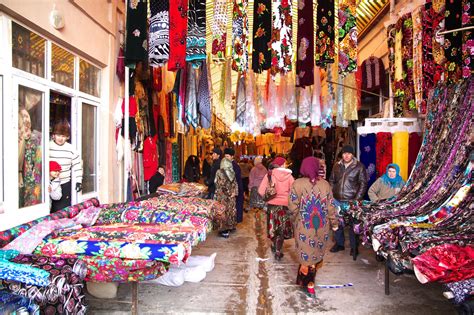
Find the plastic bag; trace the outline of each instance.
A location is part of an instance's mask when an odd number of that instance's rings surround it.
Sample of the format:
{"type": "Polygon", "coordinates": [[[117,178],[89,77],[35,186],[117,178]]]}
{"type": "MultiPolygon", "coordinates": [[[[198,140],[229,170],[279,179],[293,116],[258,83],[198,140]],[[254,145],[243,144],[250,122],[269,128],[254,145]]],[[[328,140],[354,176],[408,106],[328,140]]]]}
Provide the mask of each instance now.
{"type": "Polygon", "coordinates": [[[218,253],[213,253],[212,255],[208,256],[190,256],[187,261],[186,264],[187,267],[201,266],[204,268],[205,272],[209,272],[213,270],[215,265],[214,261],[217,254],[218,253]]]}
{"type": "Polygon", "coordinates": [[[180,286],[184,283],[185,279],[185,269],[183,268],[174,267],[170,267],[167,273],[153,280],[147,281],[149,283],[155,283],[167,286],[170,286],[175,287],[180,286]]]}

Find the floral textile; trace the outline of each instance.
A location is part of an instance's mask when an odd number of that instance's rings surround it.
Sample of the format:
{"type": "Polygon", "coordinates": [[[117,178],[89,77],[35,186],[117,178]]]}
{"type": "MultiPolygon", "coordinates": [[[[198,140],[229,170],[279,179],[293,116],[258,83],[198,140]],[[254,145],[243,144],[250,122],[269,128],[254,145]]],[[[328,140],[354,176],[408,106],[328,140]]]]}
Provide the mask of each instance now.
{"type": "Polygon", "coordinates": [[[316,26],[315,55],[315,59],[316,65],[323,67],[328,63],[333,63],[335,56],[335,41],[334,28],[335,24],[334,11],[335,7],[334,0],[326,0],[324,1],[318,1],[317,11],[316,26]]]}
{"type": "Polygon", "coordinates": [[[271,34],[272,38],[271,43],[272,54],[271,61],[271,73],[274,77],[278,72],[284,74],[292,70],[292,58],[293,54],[292,41],[292,0],[274,0],[272,3],[272,17],[273,21],[271,34]]]}
{"type": "Polygon", "coordinates": [[[344,76],[349,73],[355,72],[357,69],[357,36],[356,13],[356,0],[344,0],[339,2],[338,18],[339,16],[339,27],[338,31],[339,43],[339,47],[338,51],[339,55],[339,74],[344,76]]]}
{"type": "Polygon", "coordinates": [[[254,4],[253,39],[252,64],[252,68],[255,73],[260,73],[264,70],[268,70],[271,65],[271,59],[272,55],[269,45],[271,42],[272,20],[272,15],[271,11],[272,7],[272,0],[256,0],[254,4]]]}
{"type": "Polygon", "coordinates": [[[247,72],[248,68],[248,47],[249,25],[248,21],[247,12],[248,0],[234,0],[233,6],[232,33],[232,69],[238,72],[243,73],[247,72]]]}

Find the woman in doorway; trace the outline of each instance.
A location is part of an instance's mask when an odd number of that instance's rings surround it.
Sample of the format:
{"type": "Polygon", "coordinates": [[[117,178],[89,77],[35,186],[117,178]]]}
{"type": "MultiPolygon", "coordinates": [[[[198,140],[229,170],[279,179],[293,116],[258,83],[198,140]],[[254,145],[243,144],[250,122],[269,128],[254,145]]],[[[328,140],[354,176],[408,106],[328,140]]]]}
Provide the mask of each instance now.
{"type": "Polygon", "coordinates": [[[386,173],[375,181],[369,189],[368,194],[371,201],[375,201],[387,199],[392,197],[398,194],[401,189],[405,184],[405,182],[399,174],[401,170],[397,164],[389,164],[386,169],[386,173]]]}
{"type": "Polygon", "coordinates": [[[338,224],[335,207],[333,205],[332,189],[328,182],[319,176],[320,165],[318,159],[314,157],[308,157],[303,160],[300,170],[300,175],[303,177],[296,180],[292,186],[288,205],[295,228],[295,239],[298,259],[300,264],[297,275],[297,284],[301,286],[311,297],[315,296],[314,287],[316,272],[322,265],[327,243],[329,239],[329,227],[331,226],[333,230],[337,230],[338,224]]]}
{"type": "Polygon", "coordinates": [[[282,251],[284,239],[288,239],[293,237],[293,231],[291,222],[288,213],[288,199],[291,186],[295,180],[292,176],[292,171],[286,168],[286,160],[282,157],[277,157],[270,163],[268,175],[264,177],[259,187],[258,191],[261,196],[265,196],[265,192],[270,185],[274,185],[277,194],[271,199],[267,201],[267,225],[268,235],[272,242],[271,248],[274,253],[275,259],[279,261],[284,256],[282,251]]]}
{"type": "Polygon", "coordinates": [[[229,159],[225,158],[221,160],[220,167],[216,174],[215,183],[216,190],[215,191],[214,199],[225,206],[226,219],[219,233],[223,238],[228,238],[230,231],[235,229],[237,224],[236,219],[236,197],[238,194],[238,187],[235,174],[232,163],[229,159]]]}

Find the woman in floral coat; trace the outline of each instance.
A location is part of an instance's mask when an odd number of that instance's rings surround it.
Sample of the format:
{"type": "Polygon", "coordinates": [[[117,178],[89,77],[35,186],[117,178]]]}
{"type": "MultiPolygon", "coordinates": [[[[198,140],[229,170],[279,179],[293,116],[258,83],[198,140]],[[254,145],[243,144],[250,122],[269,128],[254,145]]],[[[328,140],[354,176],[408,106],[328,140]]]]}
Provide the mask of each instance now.
{"type": "Polygon", "coordinates": [[[234,170],[233,169],[232,162],[228,159],[224,158],[221,162],[220,167],[216,174],[215,183],[216,189],[214,199],[226,207],[226,219],[221,228],[219,233],[221,237],[229,238],[229,231],[236,229],[236,197],[238,194],[238,187],[234,170]]]}
{"type": "Polygon", "coordinates": [[[337,229],[338,223],[336,216],[336,211],[333,205],[333,199],[332,190],[328,182],[318,176],[319,166],[319,160],[314,157],[308,157],[303,160],[301,167],[300,173],[303,177],[296,180],[292,185],[290,194],[288,207],[293,221],[297,255],[300,264],[297,277],[297,284],[301,285],[307,291],[310,296],[314,296],[314,285],[317,268],[321,268],[326,248],[326,244],[329,239],[329,227],[331,226],[333,230],[337,229]]]}

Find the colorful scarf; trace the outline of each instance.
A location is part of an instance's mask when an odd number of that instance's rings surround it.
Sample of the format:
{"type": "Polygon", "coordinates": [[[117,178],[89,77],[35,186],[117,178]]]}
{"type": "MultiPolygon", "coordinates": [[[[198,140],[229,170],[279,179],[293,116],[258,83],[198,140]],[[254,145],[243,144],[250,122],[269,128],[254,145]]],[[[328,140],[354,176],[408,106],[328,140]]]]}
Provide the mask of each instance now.
{"type": "Polygon", "coordinates": [[[18,314],[20,313],[15,311],[19,310],[19,308],[23,307],[27,309],[29,314],[34,315],[40,315],[40,310],[38,305],[34,303],[29,299],[16,294],[12,294],[6,290],[0,290],[0,314],[18,314]]]}
{"type": "Polygon", "coordinates": [[[306,157],[302,162],[300,169],[300,174],[301,176],[309,178],[311,183],[315,184],[316,182],[319,178],[319,174],[320,164],[319,159],[311,156],[310,157],[306,157]]]}
{"type": "Polygon", "coordinates": [[[191,63],[188,63],[187,67],[188,69],[187,77],[186,94],[185,111],[187,124],[188,124],[194,128],[197,128],[198,124],[197,107],[197,71],[191,63]]]}
{"type": "Polygon", "coordinates": [[[169,44],[169,0],[160,1],[158,0],[150,0],[150,9],[151,13],[149,30],[149,64],[152,66],[162,66],[168,61],[170,49],[169,44]]]}
{"type": "Polygon", "coordinates": [[[227,24],[228,20],[227,11],[227,0],[214,0],[214,11],[213,18],[211,23],[212,43],[212,60],[215,62],[224,62],[226,55],[227,24]]]}
{"type": "Polygon", "coordinates": [[[249,29],[247,13],[248,0],[234,0],[233,12],[232,27],[232,69],[239,72],[244,73],[248,70],[248,43],[249,29]]]}
{"type": "MultiPolygon", "coordinates": [[[[462,32],[462,74],[463,78],[469,78],[474,71],[474,48],[473,50],[474,42],[474,31],[470,30],[466,30],[462,32]]],[[[463,0],[462,3],[463,10],[461,20],[462,18],[462,27],[468,26],[474,24],[474,6],[470,0],[463,0]]]]}
{"type": "Polygon", "coordinates": [[[272,77],[273,76],[280,72],[284,74],[285,73],[291,71],[292,63],[292,57],[293,53],[292,48],[292,0],[277,0],[272,2],[272,14],[273,18],[271,47],[272,51],[271,70],[272,77]]]}
{"type": "Polygon", "coordinates": [[[187,22],[188,0],[174,0],[169,2],[170,26],[169,38],[170,44],[170,55],[168,65],[168,70],[173,71],[185,68],[186,50],[186,42],[188,22],[187,22]]]}
{"type": "Polygon", "coordinates": [[[335,41],[334,28],[335,23],[334,14],[334,0],[324,0],[318,1],[317,12],[316,28],[315,55],[316,65],[323,67],[328,63],[333,63],[335,55],[335,48],[334,39],[335,41]]]}
{"type": "Polygon", "coordinates": [[[236,111],[235,122],[239,124],[239,126],[245,126],[245,118],[246,102],[245,81],[245,76],[241,75],[237,83],[236,107],[236,111]]]}
{"type": "Polygon", "coordinates": [[[298,0],[298,18],[297,41],[296,82],[296,86],[301,87],[309,86],[314,84],[314,42],[313,5],[313,0],[298,0]]]}
{"type": "Polygon", "coordinates": [[[236,178],[232,163],[229,159],[225,158],[224,157],[221,161],[220,165],[220,169],[225,172],[229,180],[230,181],[232,182],[236,178]]]}
{"type": "Polygon", "coordinates": [[[19,264],[3,260],[0,260],[0,279],[14,281],[22,283],[35,285],[40,286],[47,286],[50,282],[50,273],[44,270],[26,265],[19,264]]]}
{"type": "Polygon", "coordinates": [[[268,47],[268,45],[271,41],[272,19],[271,6],[272,0],[256,0],[254,5],[253,38],[252,67],[253,71],[256,73],[260,73],[264,70],[268,70],[271,65],[271,51],[268,47]]]}
{"type": "Polygon", "coordinates": [[[198,87],[198,93],[197,100],[201,119],[201,124],[202,128],[207,129],[211,128],[211,102],[209,86],[208,67],[206,61],[204,61],[201,68],[202,69],[199,80],[198,87]]]}
{"type": "Polygon", "coordinates": [[[385,174],[382,176],[382,180],[385,185],[387,185],[392,188],[401,188],[405,183],[403,179],[400,175],[400,167],[396,164],[392,163],[387,166],[385,174]],[[395,178],[391,178],[388,176],[388,172],[389,168],[394,168],[396,171],[396,176],[395,178]]]}
{"type": "Polygon", "coordinates": [[[339,15],[338,13],[339,21],[339,50],[338,48],[339,56],[339,74],[344,76],[349,73],[355,72],[357,69],[357,36],[356,13],[356,0],[344,0],[339,3],[339,15]]]}
{"type": "Polygon", "coordinates": [[[128,0],[127,2],[128,8],[127,10],[126,25],[125,60],[127,66],[138,61],[143,61],[148,59],[147,24],[147,0],[136,1],[128,0]]]}
{"type": "Polygon", "coordinates": [[[188,21],[187,37],[186,56],[186,62],[200,62],[206,59],[206,0],[189,0],[188,21]]]}

